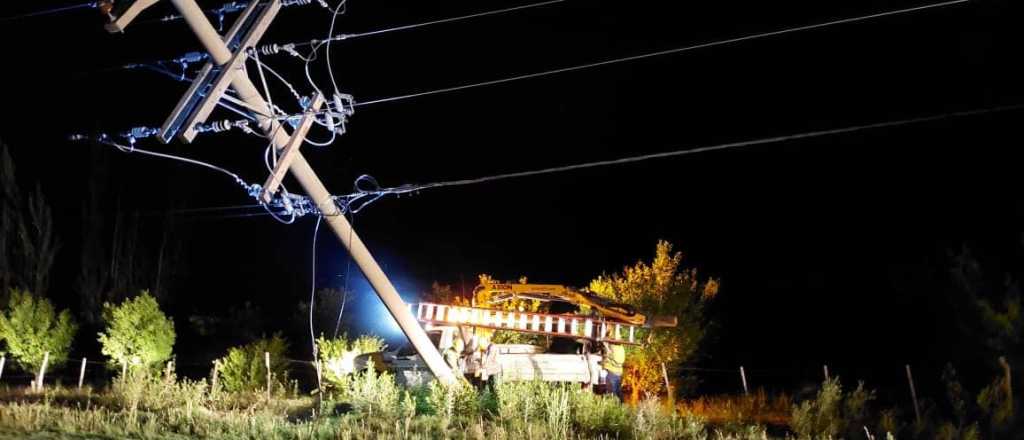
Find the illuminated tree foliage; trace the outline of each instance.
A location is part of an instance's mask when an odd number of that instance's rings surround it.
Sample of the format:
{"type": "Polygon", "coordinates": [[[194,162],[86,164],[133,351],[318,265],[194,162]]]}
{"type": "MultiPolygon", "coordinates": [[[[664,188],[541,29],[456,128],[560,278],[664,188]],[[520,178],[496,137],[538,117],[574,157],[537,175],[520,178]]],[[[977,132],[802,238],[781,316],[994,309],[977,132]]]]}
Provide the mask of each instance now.
{"type": "Polygon", "coordinates": [[[596,295],[633,306],[645,313],[678,317],[679,326],[671,328],[641,329],[637,338],[645,343],[639,347],[628,347],[622,387],[630,390],[633,400],[645,395],[655,395],[665,391],[662,364],[670,377],[675,377],[683,363],[693,359],[705,334],[706,322],[703,315],[705,305],[714,298],[718,290],[718,282],[713,279],[699,282],[696,270],[681,268],[682,253],[672,253],[672,244],[659,240],[653,261],[649,263],[641,261],[632,266],[624,268],[622,273],[601,276],[591,282],[589,289],[596,295]]]}
{"type": "Polygon", "coordinates": [[[105,302],[103,316],[106,326],[106,330],[98,335],[102,348],[102,353],[110,358],[112,363],[118,366],[136,366],[157,367],[171,357],[176,336],[173,322],[161,311],[156,301],[146,290],[139,295],[116,306],[105,302]]]}
{"type": "Polygon", "coordinates": [[[37,370],[42,364],[45,354],[49,352],[49,365],[58,366],[66,362],[77,327],[68,311],[64,310],[57,314],[52,304],[46,299],[22,290],[12,290],[8,307],[0,316],[0,340],[4,341],[7,352],[14,357],[23,368],[30,371],[37,370]]]}
{"type": "Polygon", "coordinates": [[[223,387],[230,392],[253,391],[265,390],[267,385],[266,353],[270,353],[270,363],[271,379],[275,389],[282,389],[281,384],[286,381],[287,361],[285,357],[288,347],[287,341],[278,333],[269,338],[263,338],[242,346],[230,348],[226,356],[216,361],[223,387]]]}
{"type": "Polygon", "coordinates": [[[324,379],[330,384],[337,387],[343,386],[348,375],[354,371],[354,361],[356,357],[362,354],[380,352],[387,346],[382,338],[370,335],[362,335],[351,341],[346,334],[337,338],[327,339],[321,336],[317,340],[318,354],[323,366],[324,379]]]}
{"type": "MultiPolygon", "coordinates": [[[[516,299],[493,304],[491,292],[481,291],[474,291],[471,295],[462,296],[455,293],[451,286],[439,284],[435,282],[428,296],[430,300],[438,303],[466,307],[471,306],[506,311],[529,312],[541,312],[543,303],[541,301],[525,299],[516,299]]],[[[540,344],[543,339],[540,335],[508,331],[477,328],[475,334],[487,338],[492,342],[502,344],[540,344]]],[[[496,282],[489,274],[481,274],[479,277],[481,284],[496,282]]],[[[521,277],[519,283],[527,283],[526,277],[521,277]]]]}

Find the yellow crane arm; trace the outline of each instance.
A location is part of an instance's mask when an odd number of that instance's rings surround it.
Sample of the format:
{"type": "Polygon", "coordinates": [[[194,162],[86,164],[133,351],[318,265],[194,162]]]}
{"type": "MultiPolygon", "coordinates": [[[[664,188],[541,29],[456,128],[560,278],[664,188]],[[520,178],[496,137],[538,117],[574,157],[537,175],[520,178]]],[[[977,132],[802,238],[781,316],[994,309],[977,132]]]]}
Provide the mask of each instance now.
{"type": "Polygon", "coordinates": [[[519,298],[546,301],[558,301],[576,305],[588,306],[604,317],[634,325],[648,327],[674,327],[678,325],[678,317],[651,316],[638,312],[634,307],[602,298],[587,292],[578,291],[562,285],[511,283],[485,281],[476,288],[477,292],[488,292],[495,303],[519,298]]]}

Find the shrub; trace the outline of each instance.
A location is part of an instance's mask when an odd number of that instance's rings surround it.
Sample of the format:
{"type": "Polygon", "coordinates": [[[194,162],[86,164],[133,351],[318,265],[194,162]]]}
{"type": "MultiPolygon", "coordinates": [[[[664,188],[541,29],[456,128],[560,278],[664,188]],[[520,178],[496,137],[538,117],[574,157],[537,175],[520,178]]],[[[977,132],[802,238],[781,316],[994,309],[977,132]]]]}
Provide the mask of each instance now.
{"type": "Polygon", "coordinates": [[[588,392],[578,392],[573,395],[572,405],[573,423],[582,430],[591,435],[606,434],[621,438],[625,436],[631,425],[630,415],[626,406],[622,405],[616,397],[609,395],[599,395],[588,392]]]}
{"type": "Polygon", "coordinates": [[[142,366],[150,368],[158,368],[171,357],[175,336],[174,324],[160,309],[156,301],[146,290],[139,295],[118,305],[104,304],[103,317],[107,329],[99,334],[99,340],[102,346],[102,353],[110,358],[115,365],[124,366],[142,366]]]}
{"type": "Polygon", "coordinates": [[[802,438],[835,437],[843,427],[840,411],[842,402],[842,389],[838,378],[833,378],[823,382],[822,386],[815,399],[803,402],[793,407],[791,419],[791,429],[802,438]]]}
{"type": "Polygon", "coordinates": [[[357,356],[367,353],[380,352],[387,346],[382,338],[370,335],[363,335],[353,340],[349,340],[346,334],[338,338],[328,339],[321,337],[317,339],[318,356],[323,365],[323,375],[327,383],[337,388],[344,387],[346,379],[354,370],[354,361],[357,356]]]}
{"type": "Polygon", "coordinates": [[[270,367],[272,387],[282,391],[281,384],[286,382],[287,361],[284,356],[289,346],[280,334],[276,334],[269,338],[263,338],[242,346],[230,348],[226,356],[216,361],[217,366],[224,389],[230,392],[252,391],[265,390],[267,385],[267,371],[265,353],[270,353],[270,367]],[[278,386],[272,386],[276,382],[278,386]]]}
{"type": "Polygon", "coordinates": [[[125,374],[115,378],[111,386],[111,394],[119,405],[128,412],[132,420],[139,410],[150,411],[180,411],[189,417],[197,410],[207,404],[207,383],[203,380],[194,381],[187,379],[179,380],[172,368],[165,369],[159,375],[147,368],[129,368],[125,374]]]}
{"type": "Polygon", "coordinates": [[[353,409],[365,414],[389,417],[394,417],[415,412],[416,405],[414,400],[409,393],[401,389],[389,372],[377,373],[373,366],[372,362],[367,364],[365,370],[355,375],[344,383],[345,387],[340,389],[343,399],[352,405],[353,409]]]}
{"type": "Polygon", "coordinates": [[[6,310],[0,314],[0,339],[5,341],[6,349],[23,368],[33,371],[40,367],[47,352],[49,353],[49,364],[57,367],[66,361],[77,326],[68,311],[64,310],[57,314],[52,304],[45,298],[37,297],[26,291],[12,290],[9,304],[6,310]]]}

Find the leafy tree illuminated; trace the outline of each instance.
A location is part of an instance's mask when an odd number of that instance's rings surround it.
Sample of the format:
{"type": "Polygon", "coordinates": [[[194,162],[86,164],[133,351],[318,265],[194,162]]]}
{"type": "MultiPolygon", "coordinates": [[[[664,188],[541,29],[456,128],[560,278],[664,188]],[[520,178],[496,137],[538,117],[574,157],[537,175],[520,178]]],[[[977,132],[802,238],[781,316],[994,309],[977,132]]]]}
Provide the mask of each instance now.
{"type": "Polygon", "coordinates": [[[103,316],[106,326],[105,331],[99,334],[99,340],[102,346],[102,353],[110,358],[111,362],[119,366],[136,366],[157,367],[171,357],[176,336],[173,322],[160,309],[156,301],[146,290],[139,295],[116,306],[105,302],[103,316]]]}
{"type": "Polygon", "coordinates": [[[596,295],[633,306],[645,313],[678,317],[679,326],[671,328],[639,329],[638,339],[644,342],[643,346],[627,348],[627,358],[624,371],[623,387],[630,390],[633,400],[648,394],[655,395],[665,391],[662,367],[663,363],[669,376],[674,377],[683,363],[693,359],[705,334],[706,324],[703,314],[705,304],[717,294],[718,282],[713,279],[699,282],[696,270],[681,268],[682,253],[672,253],[672,244],[659,240],[653,261],[646,263],[642,261],[624,269],[622,273],[602,276],[592,281],[588,289],[596,295]]]}
{"type": "Polygon", "coordinates": [[[64,310],[57,314],[52,304],[45,298],[36,296],[24,290],[12,290],[8,307],[0,316],[0,338],[5,342],[6,350],[24,369],[32,371],[37,370],[42,364],[45,354],[49,352],[49,365],[58,366],[64,363],[68,356],[77,326],[69,312],[64,310]]]}
{"type": "Polygon", "coordinates": [[[270,369],[273,381],[277,382],[275,388],[281,389],[280,383],[284,382],[286,378],[287,362],[285,355],[288,348],[288,343],[280,334],[276,334],[269,338],[263,338],[242,346],[230,348],[226,356],[216,361],[224,389],[230,392],[257,391],[266,389],[267,381],[266,353],[270,353],[270,369]]]}

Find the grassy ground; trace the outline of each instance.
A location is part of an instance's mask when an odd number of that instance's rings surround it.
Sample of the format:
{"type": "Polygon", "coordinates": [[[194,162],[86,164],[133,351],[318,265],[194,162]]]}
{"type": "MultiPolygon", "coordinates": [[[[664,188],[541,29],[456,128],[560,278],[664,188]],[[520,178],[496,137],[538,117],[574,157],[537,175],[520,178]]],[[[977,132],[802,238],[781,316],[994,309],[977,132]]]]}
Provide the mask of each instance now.
{"type": "Polygon", "coordinates": [[[0,389],[0,438],[60,439],[131,438],[160,439],[211,438],[240,439],[432,439],[615,438],[758,440],[768,438],[763,428],[755,425],[734,425],[726,429],[709,427],[702,419],[651,400],[634,406],[621,404],[613,398],[597,396],[577,388],[536,383],[511,383],[480,392],[471,388],[444,389],[438,386],[407,391],[392,387],[387,376],[356,379],[349,388],[333,391],[335,398],[322,403],[313,397],[278,394],[268,399],[264,393],[228,393],[206,390],[205,383],[148,378],[138,383],[122,380],[103,390],[51,388],[40,394],[21,388],[0,389]]]}

